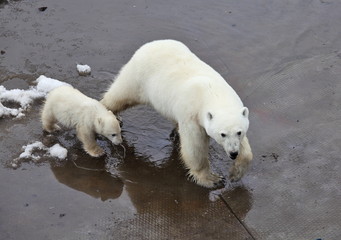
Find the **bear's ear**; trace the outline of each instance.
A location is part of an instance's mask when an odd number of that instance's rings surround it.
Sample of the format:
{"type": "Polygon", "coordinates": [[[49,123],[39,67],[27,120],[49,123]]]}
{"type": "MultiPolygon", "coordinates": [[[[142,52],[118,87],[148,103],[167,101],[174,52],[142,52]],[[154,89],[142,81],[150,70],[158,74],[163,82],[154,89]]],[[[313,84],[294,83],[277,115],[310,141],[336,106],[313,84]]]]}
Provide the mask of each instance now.
{"type": "Polygon", "coordinates": [[[242,115],[247,118],[248,118],[249,114],[249,111],[247,107],[243,107],[242,110],[242,115]]]}
{"type": "Polygon", "coordinates": [[[213,119],[213,115],[209,112],[207,114],[208,119],[211,120],[213,119]]]}

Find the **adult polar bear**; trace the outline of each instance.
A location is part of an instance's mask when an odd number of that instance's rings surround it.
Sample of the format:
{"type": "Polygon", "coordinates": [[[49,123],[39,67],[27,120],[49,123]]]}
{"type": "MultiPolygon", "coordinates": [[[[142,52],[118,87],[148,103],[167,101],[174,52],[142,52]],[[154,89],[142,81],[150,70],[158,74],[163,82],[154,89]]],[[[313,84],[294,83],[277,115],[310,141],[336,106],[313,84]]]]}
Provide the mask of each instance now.
{"type": "Polygon", "coordinates": [[[231,158],[236,160],[230,171],[230,179],[234,181],[239,180],[245,173],[252,159],[252,154],[246,134],[249,124],[248,115],[249,111],[243,104],[236,92],[226,83],[222,76],[192,53],[183,43],[173,40],[158,40],[146,44],[139,48],[130,60],[121,70],[114,82],[105,94],[101,101],[107,108],[116,113],[137,104],[150,104],[160,113],[177,124],[180,139],[182,159],[189,172],[189,174],[197,184],[207,187],[215,187],[223,184],[223,178],[211,172],[208,158],[209,144],[209,137],[213,138],[218,143],[223,146],[225,151],[231,158]]]}

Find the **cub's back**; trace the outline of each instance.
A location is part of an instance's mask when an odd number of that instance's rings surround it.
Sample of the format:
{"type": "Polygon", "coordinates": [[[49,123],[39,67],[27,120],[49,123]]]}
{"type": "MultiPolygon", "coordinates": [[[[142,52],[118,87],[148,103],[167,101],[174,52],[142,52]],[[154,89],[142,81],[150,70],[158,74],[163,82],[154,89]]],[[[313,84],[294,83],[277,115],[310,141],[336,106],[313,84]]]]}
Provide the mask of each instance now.
{"type": "Polygon", "coordinates": [[[81,121],[85,119],[90,122],[96,116],[99,111],[105,111],[105,107],[100,103],[94,99],[88,97],[76,89],[72,87],[68,86],[61,86],[51,91],[47,97],[46,103],[45,107],[50,109],[57,120],[61,121],[68,126],[72,126],[81,121]]]}
{"type": "Polygon", "coordinates": [[[47,98],[47,102],[50,102],[50,104],[63,106],[65,108],[69,107],[70,108],[79,107],[85,105],[89,105],[94,104],[95,100],[88,97],[75,88],[68,86],[62,86],[53,90],[48,94],[47,98]]]}

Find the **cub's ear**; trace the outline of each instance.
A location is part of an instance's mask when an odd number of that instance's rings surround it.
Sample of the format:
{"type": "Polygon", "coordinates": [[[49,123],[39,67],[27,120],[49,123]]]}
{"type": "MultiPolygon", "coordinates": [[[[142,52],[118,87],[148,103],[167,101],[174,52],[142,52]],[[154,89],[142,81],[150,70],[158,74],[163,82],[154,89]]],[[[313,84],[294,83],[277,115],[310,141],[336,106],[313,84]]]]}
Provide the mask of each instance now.
{"type": "Polygon", "coordinates": [[[249,111],[247,107],[243,107],[242,110],[242,115],[247,118],[248,118],[249,114],[249,111]]]}
{"type": "Polygon", "coordinates": [[[207,117],[210,121],[211,120],[213,119],[213,115],[209,112],[207,113],[207,117]]]}
{"type": "Polygon", "coordinates": [[[100,117],[99,116],[96,120],[98,125],[102,127],[103,127],[104,123],[104,120],[100,117]]]}

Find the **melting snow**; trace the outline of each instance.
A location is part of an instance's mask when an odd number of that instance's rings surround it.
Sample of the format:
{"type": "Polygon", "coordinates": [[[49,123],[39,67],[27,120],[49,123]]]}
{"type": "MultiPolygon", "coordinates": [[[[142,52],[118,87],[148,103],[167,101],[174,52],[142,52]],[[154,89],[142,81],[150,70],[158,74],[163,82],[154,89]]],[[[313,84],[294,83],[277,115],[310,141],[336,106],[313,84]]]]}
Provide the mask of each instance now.
{"type": "Polygon", "coordinates": [[[79,74],[79,75],[83,76],[88,75],[91,73],[91,68],[87,65],[83,65],[77,64],[77,70],[79,74]]]}
{"type": "MultiPolygon", "coordinates": [[[[3,116],[18,116],[19,114],[19,110],[15,109],[8,108],[2,105],[0,101],[0,117],[3,116]]],[[[2,87],[1,85],[0,88],[2,87]]]]}
{"type": "Polygon", "coordinates": [[[65,85],[69,85],[69,84],[50,78],[49,78],[42,75],[34,82],[38,84],[35,86],[31,86],[28,90],[18,89],[7,90],[4,86],[0,85],[0,118],[6,116],[21,117],[25,115],[23,112],[27,110],[32,102],[36,99],[43,98],[53,89],[60,86],[65,85]],[[4,101],[17,102],[20,106],[18,109],[5,107],[1,102],[6,102],[4,101]]]}
{"type": "Polygon", "coordinates": [[[20,154],[19,158],[33,158],[31,159],[36,160],[40,159],[40,156],[35,155],[34,156],[33,151],[37,149],[42,150],[46,150],[47,148],[40,142],[38,141],[34,142],[34,143],[23,146],[24,152],[20,154]]]}
{"type": "Polygon", "coordinates": [[[37,86],[36,87],[37,91],[44,93],[46,97],[46,94],[55,88],[56,88],[63,85],[67,85],[72,86],[69,84],[55,79],[49,78],[43,75],[40,76],[40,77],[36,79],[37,86]]]}
{"type": "Polygon", "coordinates": [[[66,159],[68,151],[58,143],[50,147],[45,146],[42,142],[38,141],[35,142],[22,147],[24,151],[20,154],[18,158],[14,159],[11,164],[14,168],[18,167],[18,165],[21,161],[23,159],[32,159],[33,161],[37,161],[41,159],[43,157],[53,157],[62,160],[66,159]],[[33,152],[37,150],[41,150],[45,153],[34,154],[36,153],[33,152]]]}

